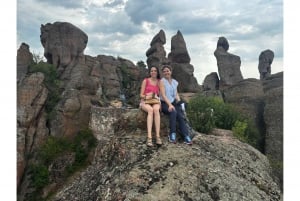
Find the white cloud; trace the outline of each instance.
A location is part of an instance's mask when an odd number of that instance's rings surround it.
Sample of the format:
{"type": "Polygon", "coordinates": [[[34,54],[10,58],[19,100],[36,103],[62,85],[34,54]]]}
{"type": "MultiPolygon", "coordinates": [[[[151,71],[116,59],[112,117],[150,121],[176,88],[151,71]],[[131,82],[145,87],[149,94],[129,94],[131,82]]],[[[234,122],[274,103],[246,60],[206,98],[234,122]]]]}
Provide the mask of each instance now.
{"type": "Polygon", "coordinates": [[[168,55],[170,48],[171,37],[180,30],[185,40],[187,48],[191,58],[191,63],[195,69],[195,76],[201,85],[205,76],[212,72],[217,72],[216,60],[213,54],[217,43],[218,37],[223,36],[228,39],[230,47],[229,52],[241,57],[241,70],[244,77],[257,75],[258,56],[262,50],[271,49],[276,55],[271,69],[282,70],[283,42],[283,23],[282,0],[258,1],[250,1],[241,3],[237,0],[229,1],[209,0],[211,1],[197,0],[190,1],[174,0],[159,1],[155,0],[144,1],[136,0],[99,0],[67,1],[63,2],[46,0],[18,0],[17,33],[18,48],[21,42],[26,42],[32,51],[43,52],[39,37],[41,24],[52,23],[59,21],[69,22],[80,28],[88,35],[89,39],[85,53],[92,56],[103,54],[122,57],[136,62],[141,60],[146,61],[145,54],[149,47],[152,39],[162,28],[165,32],[167,41],[164,47],[168,55]]]}

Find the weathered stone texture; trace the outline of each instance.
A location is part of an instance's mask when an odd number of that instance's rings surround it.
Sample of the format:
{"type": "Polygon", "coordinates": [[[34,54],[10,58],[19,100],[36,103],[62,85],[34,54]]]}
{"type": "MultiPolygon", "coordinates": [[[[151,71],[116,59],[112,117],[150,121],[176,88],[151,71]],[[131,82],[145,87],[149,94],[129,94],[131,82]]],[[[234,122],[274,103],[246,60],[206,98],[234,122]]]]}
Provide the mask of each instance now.
{"type": "Polygon", "coordinates": [[[262,84],[259,80],[252,78],[248,78],[222,90],[223,96],[225,102],[233,104],[235,108],[239,111],[245,116],[254,121],[255,125],[259,132],[261,139],[263,139],[265,134],[265,127],[263,119],[264,103],[264,94],[262,84]]]}
{"type": "Polygon", "coordinates": [[[283,188],[283,106],[283,72],[279,72],[281,73],[274,74],[266,78],[263,83],[264,93],[265,91],[264,100],[265,100],[264,119],[266,125],[265,148],[265,153],[270,159],[274,166],[275,166],[274,171],[275,176],[278,178],[282,188],[283,188]]]}
{"type": "Polygon", "coordinates": [[[260,79],[262,80],[270,76],[271,74],[271,65],[273,61],[274,57],[274,53],[273,51],[268,49],[269,50],[262,51],[259,56],[259,63],[258,67],[260,75],[260,79]]]}
{"type": "Polygon", "coordinates": [[[185,41],[181,32],[177,30],[177,34],[172,37],[171,40],[171,51],[168,55],[168,59],[174,63],[190,63],[190,57],[187,50],[185,41]]]}
{"type": "Polygon", "coordinates": [[[248,78],[232,86],[222,90],[224,99],[225,102],[233,104],[236,107],[244,114],[248,114],[248,116],[252,119],[256,119],[256,122],[260,122],[262,120],[263,102],[263,98],[264,94],[262,86],[262,84],[259,80],[252,78],[248,78]]]}
{"type": "Polygon", "coordinates": [[[175,79],[179,82],[178,91],[178,92],[182,93],[187,92],[197,92],[201,91],[201,87],[198,85],[197,80],[194,76],[194,66],[190,64],[190,57],[186,47],[186,44],[182,34],[179,30],[171,39],[171,51],[168,55],[168,59],[170,62],[170,64],[173,69],[172,73],[172,77],[175,79]]]}
{"type": "Polygon", "coordinates": [[[202,86],[204,91],[213,90],[218,90],[219,88],[219,78],[217,73],[215,72],[213,72],[211,73],[205,77],[204,82],[203,80],[203,84],[202,86]]]}
{"type": "Polygon", "coordinates": [[[49,63],[53,64],[57,67],[65,67],[75,60],[78,55],[82,55],[84,50],[86,47],[88,40],[88,36],[81,30],[72,24],[65,22],[56,22],[52,24],[48,23],[45,25],[42,24],[40,29],[41,31],[40,39],[42,44],[44,48],[44,55],[49,63]]]}
{"type": "Polygon", "coordinates": [[[48,95],[48,91],[43,84],[44,76],[42,73],[35,73],[25,78],[24,78],[18,86],[17,91],[17,184],[19,187],[27,162],[27,156],[35,151],[44,140],[46,139],[49,132],[46,126],[46,118],[44,110],[44,106],[48,95]]]}
{"type": "Polygon", "coordinates": [[[160,30],[159,33],[154,36],[150,44],[150,48],[146,51],[147,60],[147,64],[148,68],[154,66],[160,67],[162,63],[167,63],[166,52],[163,46],[166,42],[166,38],[165,33],[163,30],[160,30]]]}
{"type": "Polygon", "coordinates": [[[215,56],[217,61],[218,71],[220,79],[220,85],[222,86],[233,85],[237,83],[242,80],[243,80],[243,77],[240,70],[241,62],[241,60],[239,56],[232,54],[226,51],[229,49],[229,45],[227,39],[224,37],[220,37],[217,44],[217,47],[214,53],[215,56]]]}
{"type": "Polygon", "coordinates": [[[17,80],[18,82],[22,81],[22,80],[25,76],[27,74],[29,65],[33,62],[33,56],[29,49],[29,45],[25,43],[22,43],[18,50],[17,55],[17,80]]]}
{"type": "Polygon", "coordinates": [[[156,147],[150,149],[145,145],[146,133],[137,128],[133,129],[136,125],[137,111],[129,111],[122,115],[127,123],[127,130],[120,126],[120,130],[116,129],[111,140],[104,143],[100,140],[95,157],[94,163],[60,190],[50,200],[54,201],[75,200],[197,200],[201,201],[220,200],[236,201],[241,200],[280,200],[280,189],[270,176],[270,168],[268,160],[265,156],[252,147],[233,138],[229,135],[215,134],[219,136],[210,136],[198,134],[194,139],[194,146],[188,146],[182,143],[176,145],[168,143],[165,134],[163,137],[164,144],[160,148],[156,147]]]}

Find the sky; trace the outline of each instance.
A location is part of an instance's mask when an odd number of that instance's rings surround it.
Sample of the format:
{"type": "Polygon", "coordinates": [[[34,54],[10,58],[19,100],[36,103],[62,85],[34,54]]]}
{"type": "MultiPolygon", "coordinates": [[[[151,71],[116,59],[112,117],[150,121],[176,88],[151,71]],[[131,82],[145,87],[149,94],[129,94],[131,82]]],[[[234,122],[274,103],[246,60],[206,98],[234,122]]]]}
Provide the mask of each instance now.
{"type": "Polygon", "coordinates": [[[167,0],[163,1],[159,0],[53,0],[17,0],[17,50],[23,41],[30,46],[30,51],[36,54],[43,55],[43,48],[40,41],[40,30],[41,24],[59,22],[68,22],[78,27],[88,35],[88,42],[84,55],[96,56],[101,54],[125,58],[135,63],[147,60],[146,53],[154,36],[162,29],[166,35],[166,43],[164,47],[168,55],[171,48],[171,39],[179,30],[183,35],[191,60],[190,64],[194,65],[194,75],[200,85],[206,76],[212,72],[218,72],[217,62],[214,54],[219,36],[224,36],[229,41],[229,48],[228,52],[241,57],[241,71],[244,78],[259,78],[258,63],[258,58],[261,52],[267,49],[273,50],[275,56],[271,68],[271,74],[283,71],[283,0],[253,0],[249,1],[231,0],[167,0]]]}

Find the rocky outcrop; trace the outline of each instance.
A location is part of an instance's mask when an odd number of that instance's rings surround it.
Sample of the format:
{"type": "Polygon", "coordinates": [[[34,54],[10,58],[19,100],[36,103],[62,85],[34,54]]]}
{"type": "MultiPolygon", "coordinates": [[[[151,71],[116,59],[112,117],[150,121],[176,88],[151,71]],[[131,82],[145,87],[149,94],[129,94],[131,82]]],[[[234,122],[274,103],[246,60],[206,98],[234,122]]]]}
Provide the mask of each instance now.
{"type": "Polygon", "coordinates": [[[194,69],[193,65],[190,64],[190,57],[187,50],[185,41],[181,32],[179,30],[176,35],[174,35],[171,39],[171,51],[168,55],[168,60],[169,60],[172,67],[173,68],[172,75],[179,83],[178,88],[178,92],[197,92],[201,91],[201,87],[198,84],[196,79],[193,74],[194,73],[194,69]]]}
{"type": "Polygon", "coordinates": [[[220,79],[220,87],[226,86],[230,86],[235,84],[244,79],[243,78],[243,77],[240,70],[241,62],[240,57],[236,55],[232,54],[228,52],[229,47],[229,43],[225,37],[219,37],[219,39],[217,43],[217,47],[214,53],[215,56],[217,61],[218,71],[220,79]]]}
{"type": "Polygon", "coordinates": [[[44,110],[44,106],[48,95],[48,91],[43,83],[44,79],[44,75],[41,73],[35,73],[23,79],[21,83],[18,85],[17,92],[17,186],[19,186],[26,166],[28,161],[28,155],[34,153],[37,149],[48,136],[49,132],[48,128],[46,126],[46,114],[44,110]]]}
{"type": "Polygon", "coordinates": [[[239,112],[255,122],[255,124],[260,133],[260,138],[263,139],[265,134],[265,127],[263,119],[264,103],[264,93],[261,81],[253,78],[248,78],[222,90],[223,96],[225,102],[233,104],[234,106],[239,112]]]}
{"type": "Polygon", "coordinates": [[[159,33],[154,36],[150,44],[150,48],[146,51],[147,61],[147,66],[149,67],[156,66],[160,68],[161,64],[166,63],[168,63],[168,61],[166,57],[166,52],[164,48],[164,44],[166,43],[166,39],[165,32],[162,30],[160,30],[159,33]]]}
{"type": "Polygon", "coordinates": [[[260,80],[262,80],[270,76],[271,74],[271,65],[273,61],[274,57],[274,52],[268,49],[269,50],[262,51],[259,56],[259,63],[258,67],[260,75],[260,80]]]}
{"type": "Polygon", "coordinates": [[[181,32],[179,31],[177,31],[176,35],[174,35],[171,39],[171,51],[168,55],[168,58],[171,62],[176,63],[190,63],[190,57],[187,50],[185,41],[181,32]]]}
{"type": "MultiPolygon", "coordinates": [[[[279,200],[279,189],[270,176],[270,169],[267,158],[251,147],[234,139],[229,132],[214,130],[213,136],[198,134],[194,139],[194,145],[190,147],[180,143],[175,146],[167,143],[168,125],[168,119],[162,114],[161,133],[165,145],[150,150],[145,146],[146,132],[146,114],[136,109],[128,109],[138,107],[139,99],[138,95],[141,81],[146,75],[147,69],[135,66],[131,61],[121,58],[115,58],[111,56],[100,55],[93,57],[83,54],[87,41],[87,36],[80,30],[64,23],[42,25],[41,41],[44,47],[48,62],[58,67],[61,98],[53,110],[54,114],[51,119],[46,118],[46,113],[44,109],[48,93],[43,83],[43,74],[39,73],[23,76],[26,71],[22,71],[18,85],[17,126],[17,174],[18,184],[22,181],[25,187],[20,189],[30,194],[30,189],[26,191],[26,185],[30,186],[31,179],[29,174],[24,175],[24,170],[28,162],[26,156],[31,156],[48,135],[55,136],[75,136],[80,129],[90,126],[99,142],[92,164],[65,183],[59,176],[69,163],[75,160],[74,156],[61,156],[57,162],[61,168],[55,173],[57,178],[51,181],[61,181],[65,188],[59,188],[57,184],[50,184],[43,189],[44,198],[53,193],[52,200],[122,200],[126,199],[154,200],[163,199],[178,200],[182,199],[189,200],[279,200]],[[111,106],[115,102],[119,103],[123,94],[127,108],[117,109],[111,106]]],[[[276,76],[262,85],[260,80],[250,79],[237,82],[234,77],[223,94],[223,89],[206,91],[219,96],[223,96],[225,100],[234,104],[254,119],[263,118],[260,112],[262,99],[266,98],[266,126],[270,140],[275,134],[274,141],[269,142],[268,153],[280,158],[280,152],[273,151],[270,146],[278,144],[280,132],[274,131],[279,121],[269,118],[274,105],[271,101],[273,95],[280,95],[280,83],[270,80],[278,80],[276,76]]],[[[196,92],[202,90],[193,76],[194,69],[190,61],[182,35],[179,31],[172,41],[172,49],[168,61],[165,57],[163,46],[165,42],[164,33],[160,31],[152,40],[151,47],[146,54],[150,57],[148,65],[157,62],[169,62],[174,69],[173,75],[181,84],[179,90],[189,92],[184,95],[187,99],[193,96],[190,92],[196,92]]],[[[18,53],[18,64],[27,65],[31,57],[28,46],[24,45],[18,53]]],[[[219,47],[225,49],[224,58],[233,58],[234,62],[238,59],[227,54],[229,46],[227,41],[220,41],[219,47]]],[[[207,89],[215,86],[214,82],[207,81],[205,85],[207,89]]],[[[279,108],[275,116],[282,119],[279,108]]],[[[279,99],[276,104],[283,109],[279,99]]],[[[48,167],[48,171],[56,171],[52,167],[48,167]]]]}
{"type": "Polygon", "coordinates": [[[86,56],[79,60],[80,62],[74,65],[67,66],[63,74],[60,76],[64,78],[63,86],[64,90],[61,99],[56,108],[56,116],[50,123],[51,131],[52,135],[58,136],[59,135],[74,135],[84,125],[88,126],[90,115],[91,105],[96,104],[94,105],[108,106],[110,101],[115,100],[120,100],[120,95],[124,94],[126,98],[126,103],[134,106],[138,105],[138,100],[136,94],[138,94],[140,85],[140,81],[145,74],[145,68],[144,70],[136,66],[131,62],[125,59],[119,58],[117,59],[110,56],[99,55],[95,57],[86,56]]]}
{"type": "Polygon", "coordinates": [[[205,77],[205,78],[202,85],[204,91],[213,90],[218,90],[219,88],[219,78],[217,73],[215,72],[213,72],[211,73],[205,77]]]}
{"type": "Polygon", "coordinates": [[[268,77],[263,81],[264,99],[265,103],[264,114],[264,121],[266,125],[265,148],[265,153],[269,158],[273,167],[274,174],[278,179],[282,189],[283,187],[283,106],[283,72],[279,72],[281,73],[274,74],[268,77]]]}
{"type": "MultiPolygon", "coordinates": [[[[17,109],[17,119],[18,123],[17,128],[17,177],[18,193],[25,194],[28,190],[27,188],[30,184],[30,175],[25,172],[28,161],[28,156],[33,156],[37,149],[44,141],[49,136],[75,136],[80,130],[89,126],[91,105],[108,106],[112,100],[119,100],[122,92],[125,96],[127,105],[138,105],[138,97],[136,96],[139,90],[141,77],[145,76],[146,69],[142,69],[136,66],[130,61],[125,59],[108,56],[100,55],[93,57],[83,55],[84,46],[84,35],[83,33],[67,23],[55,23],[43,26],[43,32],[41,38],[44,45],[48,62],[57,65],[58,68],[62,67],[63,70],[57,69],[59,73],[59,95],[60,99],[51,112],[51,119],[45,111],[45,107],[48,94],[48,90],[44,84],[44,75],[40,73],[30,75],[26,75],[24,79],[19,79],[17,94],[18,98],[17,109]],[[78,43],[73,45],[72,41],[78,43]],[[63,52],[67,54],[59,54],[63,52]],[[52,61],[56,59],[56,63],[52,61]]],[[[23,44],[18,51],[18,68],[22,65],[27,66],[32,58],[32,54],[27,52],[29,47],[23,44]]]]}
{"type": "MultiPolygon", "coordinates": [[[[52,24],[48,23],[45,25],[42,24],[40,29],[41,31],[40,40],[44,48],[44,54],[49,64],[54,64],[58,69],[59,67],[63,68],[75,61],[76,57],[82,55],[84,50],[86,47],[88,40],[88,36],[81,30],[72,24],[65,22],[56,22],[52,24]]],[[[62,70],[64,69],[59,69],[62,70]]]]}
{"type": "Polygon", "coordinates": [[[26,75],[27,74],[29,65],[33,62],[33,56],[29,49],[29,45],[25,43],[22,43],[17,52],[17,82],[21,82],[26,75]]]}
{"type": "MultiPolygon", "coordinates": [[[[95,154],[93,164],[76,176],[54,195],[50,200],[54,201],[75,200],[201,200],[205,201],[214,200],[228,200],[232,201],[245,200],[280,200],[280,192],[279,188],[270,175],[270,167],[267,158],[254,148],[227,135],[223,136],[197,135],[192,146],[188,146],[182,143],[174,144],[166,143],[167,137],[163,137],[164,143],[161,147],[147,148],[145,142],[146,138],[146,134],[145,130],[141,132],[141,128],[133,126],[127,126],[127,128],[116,129],[112,138],[104,143],[100,141],[95,154]]],[[[125,112],[120,118],[120,122],[127,122],[126,125],[138,125],[136,122],[137,117],[133,118],[138,113],[130,110],[130,114],[125,112]]]]}

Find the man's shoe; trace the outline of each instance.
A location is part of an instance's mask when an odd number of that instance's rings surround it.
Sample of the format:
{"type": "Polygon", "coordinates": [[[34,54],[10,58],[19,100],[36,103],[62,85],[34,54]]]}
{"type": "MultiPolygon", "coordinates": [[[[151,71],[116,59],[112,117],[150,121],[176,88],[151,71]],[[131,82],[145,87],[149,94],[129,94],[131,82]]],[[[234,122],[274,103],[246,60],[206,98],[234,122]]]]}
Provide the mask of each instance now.
{"type": "Polygon", "coordinates": [[[188,136],[186,136],[184,140],[184,143],[188,145],[192,145],[192,141],[190,137],[188,136]]]}
{"type": "Polygon", "coordinates": [[[176,144],[176,133],[171,133],[169,136],[169,142],[172,143],[176,144]]]}

